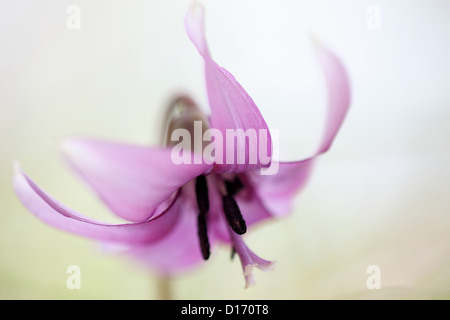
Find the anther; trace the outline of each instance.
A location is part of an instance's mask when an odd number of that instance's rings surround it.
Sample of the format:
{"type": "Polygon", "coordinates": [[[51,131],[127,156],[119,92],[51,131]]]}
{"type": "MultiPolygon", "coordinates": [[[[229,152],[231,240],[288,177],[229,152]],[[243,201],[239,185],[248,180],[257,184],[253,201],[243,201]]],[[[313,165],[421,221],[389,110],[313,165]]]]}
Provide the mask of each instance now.
{"type": "Polygon", "coordinates": [[[232,194],[225,194],[222,199],[223,208],[225,215],[232,230],[236,233],[240,235],[244,234],[247,230],[246,223],[242,215],[237,203],[232,194]]]}
{"type": "Polygon", "coordinates": [[[209,203],[208,190],[206,178],[204,175],[201,175],[196,178],[195,186],[196,196],[198,207],[200,213],[207,213],[209,210],[209,203]]]}
{"type": "Polygon", "coordinates": [[[207,224],[206,215],[209,210],[209,202],[207,182],[206,177],[201,175],[196,178],[195,186],[196,196],[199,212],[197,220],[197,224],[199,241],[201,252],[204,259],[207,260],[210,255],[210,245],[208,237],[207,228],[207,224]]]}
{"type": "Polygon", "coordinates": [[[209,259],[210,253],[210,246],[208,237],[207,232],[207,227],[206,214],[204,213],[199,213],[197,223],[198,221],[198,234],[201,252],[204,259],[205,260],[209,259]]]}

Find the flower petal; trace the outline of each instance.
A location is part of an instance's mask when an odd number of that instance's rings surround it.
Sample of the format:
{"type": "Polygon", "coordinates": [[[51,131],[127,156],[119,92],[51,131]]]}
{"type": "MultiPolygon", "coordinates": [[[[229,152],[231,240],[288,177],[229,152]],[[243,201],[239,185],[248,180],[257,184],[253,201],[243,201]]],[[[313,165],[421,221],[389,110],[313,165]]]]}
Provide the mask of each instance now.
{"type": "Polygon", "coordinates": [[[188,35],[205,61],[205,73],[207,90],[211,111],[210,122],[211,128],[218,129],[222,134],[224,142],[216,147],[223,152],[216,153],[214,172],[220,173],[227,172],[241,172],[256,168],[266,167],[270,164],[272,148],[271,137],[267,125],[255,103],[233,76],[226,70],[213,61],[209,52],[206,40],[204,26],[204,8],[199,4],[194,4],[187,13],[185,22],[188,35]],[[239,138],[234,138],[231,133],[239,134],[239,138]],[[247,141],[245,135],[252,136],[247,141]],[[227,137],[227,130],[231,134],[227,137]]]}
{"type": "MultiPolygon", "coordinates": [[[[145,266],[153,269],[163,275],[175,275],[190,269],[204,261],[201,252],[198,235],[197,224],[197,208],[193,206],[191,201],[186,201],[186,195],[182,190],[180,196],[182,204],[182,212],[179,216],[176,226],[163,238],[158,241],[148,245],[132,247],[126,254],[145,266]]],[[[212,247],[214,238],[208,233],[211,247],[212,247]]]]}
{"type": "Polygon", "coordinates": [[[327,86],[328,98],[328,115],[322,142],[319,147],[316,155],[326,152],[329,149],[343,122],[350,106],[351,92],[349,79],[345,68],[339,58],[327,48],[316,42],[315,47],[318,58],[324,72],[327,86]]]}
{"type": "Polygon", "coordinates": [[[87,218],[66,207],[55,200],[39,187],[16,166],[13,182],[14,189],[22,204],[31,212],[44,222],[57,228],[66,231],[83,236],[103,241],[124,243],[129,244],[149,243],[158,240],[169,232],[175,224],[179,214],[180,201],[177,198],[164,213],[153,219],[146,222],[140,223],[120,224],[116,225],[101,223],[87,218]]]}
{"type": "Polygon", "coordinates": [[[262,175],[253,172],[248,175],[251,181],[255,192],[261,200],[265,208],[276,216],[283,216],[287,214],[292,210],[293,202],[295,196],[306,184],[313,168],[315,158],[294,162],[278,162],[278,172],[274,175],[262,175]]]}
{"type": "Polygon", "coordinates": [[[248,227],[249,227],[261,221],[272,217],[271,213],[272,212],[268,211],[254,191],[252,191],[251,197],[245,197],[238,195],[236,196],[236,200],[248,227]]]}
{"type": "Polygon", "coordinates": [[[240,209],[244,219],[248,227],[249,227],[261,221],[272,217],[271,211],[267,210],[265,206],[254,189],[250,180],[249,182],[248,179],[247,174],[244,173],[239,175],[239,180],[242,185],[242,189],[235,195],[235,199],[240,209]]]}
{"type": "Polygon", "coordinates": [[[257,193],[271,212],[276,215],[283,215],[288,213],[291,209],[293,200],[296,193],[305,185],[312,170],[316,157],[324,153],[329,149],[343,122],[350,105],[350,87],[348,77],[344,67],[340,61],[333,53],[323,46],[316,44],[316,51],[320,62],[324,71],[328,90],[328,115],[322,140],[315,154],[308,158],[300,161],[288,162],[272,162],[273,166],[278,167],[278,172],[273,175],[261,175],[255,172],[249,173],[249,177],[257,193]]]}
{"type": "Polygon", "coordinates": [[[179,188],[187,182],[201,174],[211,170],[212,165],[188,163],[175,164],[171,157],[171,148],[156,148],[117,143],[91,139],[70,138],[63,145],[63,152],[68,163],[98,194],[114,213],[127,220],[140,222],[144,221],[157,214],[160,205],[164,207],[164,202],[179,188]]]}

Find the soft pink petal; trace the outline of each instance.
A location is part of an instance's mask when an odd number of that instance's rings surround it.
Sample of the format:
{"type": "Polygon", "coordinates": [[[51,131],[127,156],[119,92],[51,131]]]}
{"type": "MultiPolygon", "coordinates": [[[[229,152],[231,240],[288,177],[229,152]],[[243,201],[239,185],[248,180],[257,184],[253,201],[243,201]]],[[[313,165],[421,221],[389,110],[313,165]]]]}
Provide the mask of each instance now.
{"type": "Polygon", "coordinates": [[[180,209],[180,205],[179,200],[175,200],[170,206],[167,211],[155,218],[146,222],[138,223],[112,225],[99,222],[89,219],[66,207],[55,200],[38,186],[17,167],[14,174],[13,183],[14,189],[22,204],[31,212],[44,222],[59,229],[79,235],[103,241],[124,243],[129,244],[136,244],[149,243],[158,240],[167,234],[174,226],[179,215],[180,209]]]}
{"type": "Polygon", "coordinates": [[[316,155],[326,152],[329,149],[343,122],[350,106],[351,92],[349,79],[345,68],[339,58],[327,48],[320,44],[316,43],[315,47],[318,58],[324,72],[327,86],[328,98],[328,115],[322,142],[319,147],[316,155]]]}
{"type": "MultiPolygon", "coordinates": [[[[196,207],[192,206],[193,202],[186,198],[186,193],[182,192],[180,196],[183,202],[182,211],[176,226],[163,238],[156,242],[149,245],[139,246],[134,246],[126,255],[136,259],[142,264],[153,269],[159,273],[165,275],[173,275],[188,270],[204,261],[201,253],[198,236],[197,223],[198,212],[196,207]]],[[[208,232],[211,246],[215,243],[213,235],[208,232]]]]}
{"type": "Polygon", "coordinates": [[[207,214],[208,220],[208,236],[211,237],[216,238],[224,242],[229,242],[228,223],[223,212],[222,197],[220,190],[221,176],[212,174],[207,176],[208,189],[208,193],[210,206],[209,212],[207,214]]]}
{"type": "Polygon", "coordinates": [[[210,57],[209,49],[206,41],[205,32],[204,16],[205,14],[203,5],[194,2],[189,8],[185,18],[185,24],[188,35],[192,42],[196,47],[202,57],[206,59],[210,57]]]}
{"type": "Polygon", "coordinates": [[[248,227],[249,227],[261,221],[272,217],[271,213],[263,204],[257,195],[253,191],[251,196],[247,198],[237,195],[235,198],[248,227]]]}
{"type": "Polygon", "coordinates": [[[291,211],[296,194],[305,186],[312,170],[314,162],[313,159],[306,159],[306,160],[295,162],[279,162],[278,164],[279,168],[277,174],[264,176],[256,172],[253,172],[247,176],[251,182],[252,181],[253,188],[267,210],[276,216],[282,216],[287,214],[291,211]]]}
{"type": "Polygon", "coordinates": [[[171,157],[171,148],[156,148],[104,141],[92,139],[70,138],[63,145],[63,150],[66,160],[71,166],[98,194],[111,210],[119,216],[128,220],[140,222],[148,219],[153,216],[165,206],[164,202],[178,189],[188,182],[204,172],[211,170],[211,165],[203,164],[195,164],[192,160],[190,164],[175,164],[171,157]]]}
{"type": "Polygon", "coordinates": [[[350,105],[350,87],[348,77],[344,67],[340,61],[333,53],[323,46],[316,44],[316,49],[318,57],[324,71],[328,92],[328,114],[322,140],[315,154],[309,158],[300,161],[292,162],[281,162],[272,164],[279,166],[278,173],[274,175],[260,175],[259,172],[253,172],[249,174],[249,178],[253,183],[254,188],[259,196],[264,202],[266,207],[274,214],[279,216],[289,213],[292,207],[292,202],[296,193],[305,185],[310,174],[317,156],[327,151],[333,142],[344,120],[350,105]]]}
{"type": "MultiPolygon", "coordinates": [[[[244,174],[240,174],[238,177],[243,186],[241,190],[235,195],[235,199],[246,222],[247,228],[262,221],[273,217],[270,211],[266,207],[253,187],[252,181],[249,181],[248,175],[244,174]]],[[[221,216],[225,215],[222,212],[221,216]]]]}
{"type": "Polygon", "coordinates": [[[211,112],[210,123],[212,128],[220,130],[224,139],[221,155],[216,152],[216,165],[213,171],[218,173],[229,172],[241,172],[256,168],[265,167],[270,164],[271,156],[271,137],[267,125],[255,103],[233,76],[226,70],[213,61],[209,52],[204,31],[204,7],[198,4],[194,4],[187,13],[186,20],[186,27],[188,35],[205,61],[205,73],[207,90],[211,112]],[[241,129],[243,133],[254,134],[256,142],[250,143],[242,139],[233,142],[231,138],[226,138],[227,129],[232,130],[241,129]],[[266,135],[260,137],[261,132],[266,135]]]}

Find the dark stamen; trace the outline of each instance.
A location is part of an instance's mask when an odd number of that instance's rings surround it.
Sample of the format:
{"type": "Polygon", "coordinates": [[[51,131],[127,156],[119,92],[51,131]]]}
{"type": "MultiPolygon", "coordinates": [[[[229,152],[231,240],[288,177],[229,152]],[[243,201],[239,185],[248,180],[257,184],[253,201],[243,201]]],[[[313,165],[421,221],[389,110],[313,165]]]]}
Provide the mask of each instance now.
{"type": "Polygon", "coordinates": [[[195,189],[198,206],[200,213],[207,213],[209,210],[209,203],[208,190],[206,178],[204,175],[201,175],[196,178],[195,189]]]}
{"type": "Polygon", "coordinates": [[[226,217],[230,226],[234,232],[240,235],[244,234],[246,231],[246,223],[242,215],[237,203],[232,194],[225,194],[222,199],[223,209],[226,217]]]}
{"type": "Polygon", "coordinates": [[[210,257],[210,246],[207,231],[207,224],[206,215],[209,210],[209,202],[207,182],[205,176],[201,175],[197,177],[195,185],[196,196],[199,212],[197,223],[198,227],[198,234],[200,247],[203,258],[206,260],[210,257]]]}
{"type": "Polygon", "coordinates": [[[240,192],[243,188],[244,186],[241,180],[236,176],[233,181],[226,180],[224,181],[225,183],[226,189],[228,194],[235,195],[240,192]]]}
{"type": "Polygon", "coordinates": [[[209,258],[210,254],[210,246],[208,237],[207,232],[207,227],[206,214],[201,212],[198,216],[198,233],[201,252],[204,259],[206,260],[209,258]]]}

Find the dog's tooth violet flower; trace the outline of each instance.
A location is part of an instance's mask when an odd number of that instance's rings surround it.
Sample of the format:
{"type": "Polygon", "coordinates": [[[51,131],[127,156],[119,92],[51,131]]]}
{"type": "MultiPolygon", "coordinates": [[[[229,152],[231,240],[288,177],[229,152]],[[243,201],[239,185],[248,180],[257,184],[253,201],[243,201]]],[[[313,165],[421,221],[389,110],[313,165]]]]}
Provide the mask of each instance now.
{"type": "Polygon", "coordinates": [[[318,56],[325,73],[329,97],[329,110],[322,142],[314,155],[307,159],[295,162],[271,162],[272,141],[266,123],[253,101],[232,75],[213,60],[206,42],[204,28],[204,8],[196,3],[188,11],[185,22],[188,35],[204,60],[206,84],[211,114],[205,116],[190,97],[182,96],[174,99],[167,112],[164,145],[160,147],[141,146],[88,138],[68,138],[62,145],[64,159],[116,215],[131,223],[113,225],[92,220],[60,203],[41,188],[16,165],[13,181],[15,192],[25,207],[43,221],[59,229],[104,242],[124,245],[129,255],[145,263],[165,275],[171,275],[208,259],[214,247],[219,243],[228,243],[241,262],[247,286],[253,283],[252,268],[271,269],[273,263],[260,257],[247,247],[242,237],[251,226],[260,221],[288,213],[296,193],[304,186],[316,157],[328,150],[342,123],[349,106],[350,96],[349,84],[345,70],[336,56],[320,45],[316,45],[318,56]],[[202,140],[200,148],[179,148],[179,132],[196,135],[199,123],[202,138],[210,131],[209,140],[202,140]],[[227,136],[230,130],[240,130],[266,133],[255,137],[256,147],[246,140],[231,143],[227,136]],[[262,175],[260,170],[274,164],[278,171],[271,175],[262,175]],[[212,157],[198,161],[198,151],[203,154],[207,150],[212,157]],[[184,161],[174,161],[174,155],[181,155],[184,161]],[[257,152],[266,155],[262,158],[254,156],[257,152]]]}

